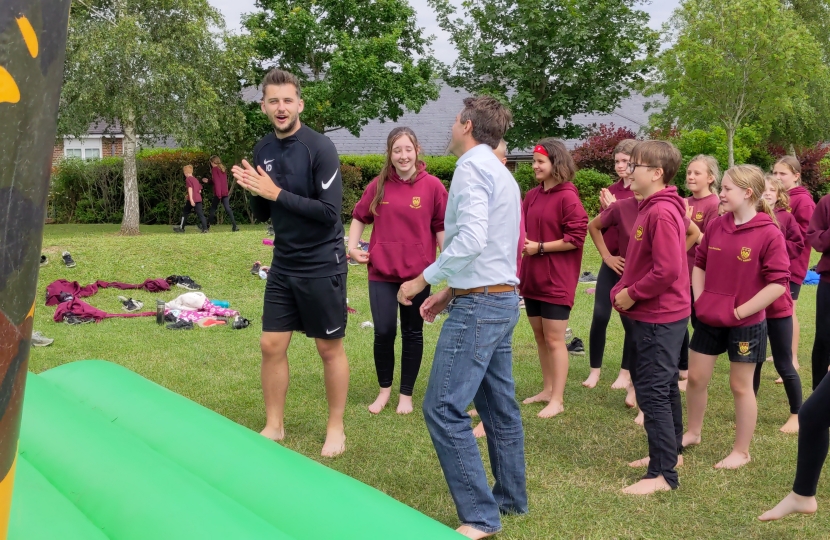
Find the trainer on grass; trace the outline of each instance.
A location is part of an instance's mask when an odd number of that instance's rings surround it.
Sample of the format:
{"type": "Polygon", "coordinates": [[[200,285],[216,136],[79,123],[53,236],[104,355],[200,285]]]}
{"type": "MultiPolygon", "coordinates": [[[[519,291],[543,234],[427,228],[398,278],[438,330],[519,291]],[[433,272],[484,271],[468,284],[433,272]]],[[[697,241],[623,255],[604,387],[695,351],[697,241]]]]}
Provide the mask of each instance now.
{"type": "Polygon", "coordinates": [[[275,232],[273,257],[267,280],[264,298],[261,377],[266,410],[266,425],[260,434],[276,441],[284,439],[284,410],[289,380],[287,350],[294,330],[314,339],[323,364],[329,412],[326,438],[321,454],[325,457],[333,457],[345,452],[344,414],[349,380],[349,367],[343,344],[346,324],[346,278],[347,268],[343,227],[340,217],[342,201],[342,185],[338,153],[330,139],[301,124],[299,117],[304,108],[299,81],[293,74],[274,68],[263,79],[261,108],[273,124],[275,130],[257,143],[253,153],[253,165],[243,159],[242,166],[233,166],[232,173],[238,184],[253,195],[250,199],[252,211],[258,220],[265,221],[270,218],[275,232]]]}

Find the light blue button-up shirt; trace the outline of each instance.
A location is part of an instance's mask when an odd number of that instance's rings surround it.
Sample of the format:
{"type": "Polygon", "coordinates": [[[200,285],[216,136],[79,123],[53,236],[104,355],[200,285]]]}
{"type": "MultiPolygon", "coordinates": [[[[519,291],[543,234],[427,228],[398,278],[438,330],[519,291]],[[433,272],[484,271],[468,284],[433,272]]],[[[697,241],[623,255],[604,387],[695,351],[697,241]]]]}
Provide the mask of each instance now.
{"type": "Polygon", "coordinates": [[[480,144],[469,150],[458,159],[450,187],[445,217],[445,236],[444,249],[435,263],[426,268],[423,274],[426,281],[434,285],[446,279],[450,287],[464,289],[501,284],[518,285],[517,260],[521,218],[521,196],[519,188],[513,176],[499,160],[488,145],[480,144]]]}

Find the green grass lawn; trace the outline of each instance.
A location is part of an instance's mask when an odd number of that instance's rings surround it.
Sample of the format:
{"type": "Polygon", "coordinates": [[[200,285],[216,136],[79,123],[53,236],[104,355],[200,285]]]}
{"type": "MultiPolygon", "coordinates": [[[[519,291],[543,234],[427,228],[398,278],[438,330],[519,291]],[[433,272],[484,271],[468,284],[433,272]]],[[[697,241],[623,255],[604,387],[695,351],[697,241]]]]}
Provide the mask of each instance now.
{"type": "MultiPolygon", "coordinates": [[[[711,466],[729,453],[734,435],[734,410],[728,383],[728,360],[721,358],[712,382],[702,444],[686,452],[680,489],[642,499],[623,496],[619,490],[637,479],[640,472],[626,467],[627,462],[647,455],[646,433],[633,423],[635,413],[623,407],[624,392],[609,390],[619,368],[623,331],[616,314],[610,325],[604,374],[597,389],[587,390],[580,385],[589,372],[587,356],[572,358],[564,414],[545,421],[535,416],[542,405],[522,406],[525,429],[530,515],[504,518],[504,539],[581,538],[827,538],[830,527],[828,481],[819,484],[819,514],[764,525],[754,519],[790,491],[795,468],[797,441],[777,431],[789,414],[783,386],[773,384],[775,369],[767,363],[759,396],[759,421],[752,447],[753,462],[738,471],[716,471],[711,466]]],[[[263,425],[264,413],[259,380],[259,330],[264,282],[248,272],[254,260],[270,261],[270,249],[262,244],[265,226],[243,226],[239,234],[219,225],[209,234],[174,235],[169,227],[143,226],[140,238],[118,237],[118,226],[47,226],[42,243],[51,263],[40,270],[38,300],[43,301],[46,284],[60,278],[87,283],[97,280],[133,282],[175,274],[190,275],[211,299],[227,300],[253,322],[251,327],[237,332],[226,327],[173,332],[155,324],[155,318],[106,320],[96,325],[71,326],[53,323],[54,308],[42,306],[36,311],[35,329],[56,340],[51,347],[32,349],[29,368],[36,373],[64,363],[84,359],[105,359],[122,365],[257,432],[263,425]],[[70,250],[78,266],[67,270],[59,258],[62,250],[70,250]]],[[[377,385],[372,355],[372,330],[359,328],[370,316],[365,267],[349,267],[349,301],[358,313],[349,317],[346,344],[352,372],[346,419],[348,453],[331,461],[318,457],[325,433],[326,409],[322,371],[312,340],[296,335],[290,349],[292,384],[288,395],[285,446],[370,485],[452,527],[458,526],[455,510],[419,409],[441,323],[425,326],[425,357],[415,395],[416,411],[408,416],[396,416],[397,386],[390,406],[376,418],[365,409],[376,397],[377,385]]],[[[523,314],[514,337],[514,372],[519,400],[540,391],[541,376],[531,330],[523,314]]],[[[810,353],[814,334],[815,287],[804,286],[800,299],[802,383],[807,397],[810,392],[810,353]]],[[[587,343],[594,297],[580,284],[570,326],[587,343]]],[[[118,290],[103,290],[87,301],[104,311],[119,312],[118,290]]],[[[127,291],[153,309],[155,298],[170,300],[185,290],[177,289],[157,295],[127,291]]],[[[586,246],[583,269],[597,272],[600,259],[592,246],[586,246]]]]}

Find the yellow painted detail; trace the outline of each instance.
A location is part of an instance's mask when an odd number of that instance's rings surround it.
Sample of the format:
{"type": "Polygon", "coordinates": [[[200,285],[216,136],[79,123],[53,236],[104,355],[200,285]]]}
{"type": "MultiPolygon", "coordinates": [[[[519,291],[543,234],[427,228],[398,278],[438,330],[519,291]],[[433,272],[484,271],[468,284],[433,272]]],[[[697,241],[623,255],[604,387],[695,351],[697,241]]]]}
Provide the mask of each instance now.
{"type": "Polygon", "coordinates": [[[17,456],[17,452],[15,448],[15,460],[7,474],[0,482],[0,539],[5,540],[7,534],[12,498],[13,487],[15,475],[17,456]]]}
{"type": "Polygon", "coordinates": [[[20,99],[20,93],[17,84],[7,70],[0,65],[0,103],[4,102],[17,103],[20,99]]]}
{"type": "Polygon", "coordinates": [[[35,303],[34,301],[28,313],[27,314],[26,318],[33,318],[33,316],[35,312],[35,303]]]}
{"type": "Polygon", "coordinates": [[[16,19],[21,32],[30,54],[34,58],[38,57],[39,45],[36,33],[31,24],[25,16],[16,19]]]}

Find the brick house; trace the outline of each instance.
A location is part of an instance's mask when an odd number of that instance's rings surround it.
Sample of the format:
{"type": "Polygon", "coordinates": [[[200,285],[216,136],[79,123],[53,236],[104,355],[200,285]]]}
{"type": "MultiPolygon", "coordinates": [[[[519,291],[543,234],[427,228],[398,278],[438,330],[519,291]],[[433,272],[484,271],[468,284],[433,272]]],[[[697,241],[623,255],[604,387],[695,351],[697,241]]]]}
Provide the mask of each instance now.
{"type": "Polygon", "coordinates": [[[96,122],[91,124],[86,134],[79,138],[65,137],[56,141],[53,151],[53,164],[63,157],[75,157],[85,159],[94,159],[106,157],[123,155],[123,133],[119,124],[109,124],[105,122],[96,122]]]}

